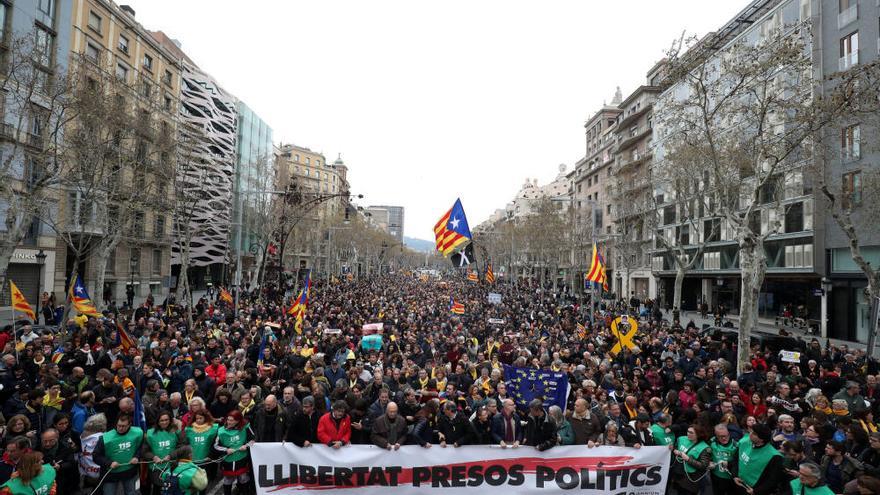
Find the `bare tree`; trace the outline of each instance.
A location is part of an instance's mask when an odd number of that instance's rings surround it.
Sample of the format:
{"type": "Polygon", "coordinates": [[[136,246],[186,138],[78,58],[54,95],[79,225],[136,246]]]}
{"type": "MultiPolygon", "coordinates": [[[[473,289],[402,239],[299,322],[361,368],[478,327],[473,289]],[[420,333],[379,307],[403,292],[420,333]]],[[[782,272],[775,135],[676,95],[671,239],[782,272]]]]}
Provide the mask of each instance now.
{"type": "MultiPolygon", "coordinates": [[[[708,171],[708,181],[702,186],[715,196],[720,213],[738,245],[741,282],[740,325],[738,359],[740,369],[749,359],[749,337],[758,326],[758,299],[767,269],[765,240],[781,230],[785,213],[781,200],[786,178],[802,170],[810,159],[815,136],[849,110],[852,96],[843,91],[818,97],[813,92],[811,49],[812,37],[808,24],[785,25],[769,22],[761,27],[761,34],[756,41],[745,40],[726,45],[713,35],[700,42],[691,43],[687,52],[680,50],[670,54],[670,78],[674,87],[665,92],[654,112],[661,115],[665,148],[685,156],[701,156],[703,165],[690,173],[701,176],[708,171]]],[[[877,89],[860,87],[857,91],[872,90],[876,96],[877,89]]]]}
{"type": "Polygon", "coordinates": [[[4,141],[0,163],[0,212],[4,221],[0,233],[0,294],[9,286],[6,282],[8,266],[16,246],[21,243],[42,212],[56,207],[57,196],[55,190],[67,170],[67,162],[61,158],[61,144],[65,127],[76,115],[71,107],[70,86],[67,75],[51,62],[52,58],[47,47],[37,44],[32,35],[12,40],[3,55],[0,82],[4,117],[0,125],[0,137],[4,141]]]}

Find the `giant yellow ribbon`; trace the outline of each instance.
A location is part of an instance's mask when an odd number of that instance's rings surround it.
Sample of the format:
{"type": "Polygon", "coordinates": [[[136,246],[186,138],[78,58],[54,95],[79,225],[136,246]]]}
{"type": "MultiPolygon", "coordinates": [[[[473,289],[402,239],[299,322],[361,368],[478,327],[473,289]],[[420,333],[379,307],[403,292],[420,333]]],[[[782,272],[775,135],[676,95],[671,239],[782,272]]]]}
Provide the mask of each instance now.
{"type": "Polygon", "coordinates": [[[637,333],[638,329],[638,321],[627,316],[621,316],[612,321],[611,325],[612,335],[617,336],[618,342],[610,349],[611,354],[615,355],[625,346],[630,349],[637,346],[632,340],[637,333]],[[621,333],[619,325],[622,323],[628,324],[630,328],[630,331],[626,333],[621,333]]]}

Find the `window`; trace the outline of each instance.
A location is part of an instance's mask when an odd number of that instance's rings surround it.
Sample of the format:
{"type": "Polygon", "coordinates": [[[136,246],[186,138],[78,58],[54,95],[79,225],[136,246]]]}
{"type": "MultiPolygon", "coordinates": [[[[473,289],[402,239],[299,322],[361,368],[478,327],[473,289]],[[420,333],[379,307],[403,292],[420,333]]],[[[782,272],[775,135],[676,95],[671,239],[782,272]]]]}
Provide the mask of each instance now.
{"type": "Polygon", "coordinates": [[[132,225],[133,235],[139,238],[143,238],[144,234],[144,212],[136,212],[134,216],[132,225]]]}
{"type": "Polygon", "coordinates": [[[140,249],[132,247],[130,251],[129,269],[131,273],[138,274],[141,272],[140,266],[140,249]]]}
{"type": "Polygon", "coordinates": [[[165,70],[164,73],[163,78],[163,82],[168,85],[172,85],[172,74],[169,70],[165,70]]]}
{"type": "Polygon", "coordinates": [[[161,275],[162,257],[162,252],[156,248],[152,253],[152,275],[161,275]]]}
{"type": "Polygon", "coordinates": [[[298,163],[300,161],[300,157],[297,153],[294,157],[294,161],[298,163]]]}
{"type": "Polygon", "coordinates": [[[857,124],[844,128],[841,132],[841,151],[842,159],[847,160],[858,160],[860,157],[860,126],[857,124]]]}
{"type": "Polygon", "coordinates": [[[840,39],[839,46],[839,54],[840,58],[839,65],[839,70],[846,70],[859,63],[859,59],[858,55],[859,49],[859,36],[857,31],[856,31],[840,39]]]}
{"type": "Polygon", "coordinates": [[[813,266],[813,244],[807,244],[805,245],[791,245],[785,246],[785,267],[790,268],[808,268],[813,266]]]}
{"type": "Polygon", "coordinates": [[[308,157],[306,157],[306,160],[305,162],[308,166],[310,163],[310,158],[308,157]]]}
{"type": "Polygon", "coordinates": [[[845,207],[850,208],[860,205],[862,201],[862,196],[861,171],[855,171],[843,175],[842,186],[842,199],[845,207]]]}
{"type": "Polygon", "coordinates": [[[785,211],[784,230],[785,233],[794,232],[800,232],[804,230],[804,207],[803,203],[796,203],[789,206],[785,211]]]}
{"type": "Polygon", "coordinates": [[[163,215],[157,214],[155,219],[154,230],[154,234],[157,239],[161,239],[165,233],[165,216],[163,215]]]}
{"type": "Polygon", "coordinates": [[[94,62],[99,63],[100,53],[100,48],[96,47],[97,46],[91,44],[87,44],[85,53],[87,58],[94,62]]]}
{"type": "Polygon", "coordinates": [[[609,203],[606,207],[606,212],[610,217],[612,209],[612,205],[610,204],[609,203]]]}
{"type": "Polygon", "coordinates": [[[89,16],[88,27],[94,31],[100,34],[102,29],[102,17],[90,10],[89,16]]]}
{"type": "Polygon", "coordinates": [[[838,29],[843,28],[858,19],[858,0],[839,0],[838,29]]]}
{"type": "Polygon", "coordinates": [[[38,11],[48,16],[53,16],[54,10],[54,0],[39,0],[38,5],[38,11]]]}
{"type": "Polygon", "coordinates": [[[141,81],[141,95],[145,98],[150,98],[152,93],[152,85],[148,79],[144,78],[141,81]]]}
{"type": "Polygon", "coordinates": [[[143,66],[147,71],[152,72],[153,68],[153,59],[150,55],[146,54],[144,54],[143,62],[143,66]]]}
{"type": "Polygon", "coordinates": [[[47,30],[38,26],[36,29],[35,52],[36,61],[45,67],[50,67],[52,62],[52,57],[54,42],[54,36],[47,30]]]}
{"type": "Polygon", "coordinates": [[[118,49],[124,53],[127,54],[129,53],[129,40],[124,35],[120,35],[119,37],[118,44],[118,49]]]}
{"type": "Polygon", "coordinates": [[[116,75],[117,79],[123,82],[127,82],[128,78],[128,68],[124,65],[118,62],[116,69],[116,75]]]}
{"type": "Polygon", "coordinates": [[[172,106],[173,104],[171,96],[166,94],[164,97],[164,109],[167,111],[172,111],[172,106]]]}
{"type": "Polygon", "coordinates": [[[703,255],[703,270],[719,270],[721,267],[720,262],[721,258],[720,256],[721,252],[705,252],[703,255]]]}

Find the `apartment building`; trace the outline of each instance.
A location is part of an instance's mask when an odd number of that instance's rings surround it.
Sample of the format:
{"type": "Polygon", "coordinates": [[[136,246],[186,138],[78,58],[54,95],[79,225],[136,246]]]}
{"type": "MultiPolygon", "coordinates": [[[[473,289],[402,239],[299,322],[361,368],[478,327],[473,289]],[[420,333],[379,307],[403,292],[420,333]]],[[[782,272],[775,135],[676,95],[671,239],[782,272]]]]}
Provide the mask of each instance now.
{"type": "Polygon", "coordinates": [[[403,244],[404,230],[404,207],[400,206],[376,205],[367,207],[367,211],[372,217],[374,221],[381,229],[396,239],[399,243],[403,244]]]}
{"type": "MultiPolygon", "coordinates": [[[[111,77],[117,79],[114,88],[126,87],[114,95],[121,111],[129,113],[139,125],[132,138],[120,140],[136,158],[119,174],[122,181],[156,195],[156,202],[138,212],[107,261],[103,287],[93,287],[98,268],[93,255],[83,261],[79,269],[94,299],[101,298],[121,304],[129,287],[133,288],[136,300],[151,294],[157,299],[164,297],[170,286],[172,215],[169,205],[175,194],[173,175],[176,164],[175,152],[156,140],[177,133],[180,121],[178,111],[182,68],[180,57],[157,42],[137,20],[133,8],[104,0],[72,0],[70,39],[70,66],[91,78],[111,77]]],[[[68,224],[69,228],[82,229],[81,220],[94,221],[101,211],[99,205],[89,204],[78,191],[63,195],[60,215],[79,220],[68,224]]],[[[57,264],[58,280],[71,274],[72,256],[65,256],[66,260],[57,264]]]]}

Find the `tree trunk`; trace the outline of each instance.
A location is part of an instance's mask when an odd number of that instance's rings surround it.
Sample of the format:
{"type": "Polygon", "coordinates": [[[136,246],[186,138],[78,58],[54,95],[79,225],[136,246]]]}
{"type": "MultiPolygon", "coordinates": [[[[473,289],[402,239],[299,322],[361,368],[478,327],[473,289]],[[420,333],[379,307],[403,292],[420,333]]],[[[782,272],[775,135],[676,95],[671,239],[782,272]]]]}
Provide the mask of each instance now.
{"type": "Polygon", "coordinates": [[[189,247],[188,244],[182,252],[180,274],[180,279],[178,285],[179,292],[183,293],[178,295],[179,299],[186,307],[185,316],[186,316],[187,328],[192,332],[193,324],[192,312],[194,308],[192,297],[192,293],[188,276],[189,254],[189,247]]]}
{"type": "Polygon", "coordinates": [[[674,299],[675,303],[674,306],[678,306],[680,311],[684,309],[680,307],[680,305],[683,298],[682,292],[683,290],[683,284],[686,272],[683,265],[680,260],[676,259],[676,274],[674,284],[674,299]]]}
{"type": "Polygon", "coordinates": [[[740,315],[740,327],[738,337],[738,349],[737,370],[738,374],[743,372],[743,365],[750,362],[750,337],[753,331],[758,330],[758,304],[759,296],[766,272],[766,253],[764,252],[763,241],[756,235],[749,233],[740,240],[740,267],[742,283],[741,290],[740,315]]]}
{"type": "Polygon", "coordinates": [[[94,301],[99,312],[105,309],[103,293],[104,289],[106,267],[111,253],[115,250],[118,245],[119,239],[101,244],[96,251],[95,260],[96,275],[95,290],[93,297],[98,297],[94,301]]]}

